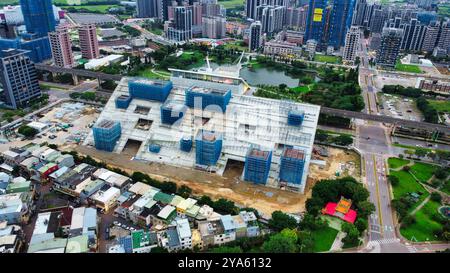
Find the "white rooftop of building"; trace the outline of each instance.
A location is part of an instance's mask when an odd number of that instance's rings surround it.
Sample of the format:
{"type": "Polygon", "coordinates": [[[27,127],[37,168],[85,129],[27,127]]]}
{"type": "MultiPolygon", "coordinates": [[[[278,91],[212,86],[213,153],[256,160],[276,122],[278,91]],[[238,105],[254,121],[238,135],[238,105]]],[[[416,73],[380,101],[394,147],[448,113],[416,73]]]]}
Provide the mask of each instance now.
{"type": "Polygon", "coordinates": [[[120,194],[120,189],[114,187],[110,187],[109,189],[105,191],[100,191],[102,190],[97,191],[91,198],[96,201],[102,203],[107,203],[116,196],[119,196],[120,194]]]}
{"type": "Polygon", "coordinates": [[[168,205],[166,206],[159,212],[157,216],[163,219],[167,219],[174,210],[175,212],[175,207],[171,206],[172,205],[168,205]]]}
{"type": "Polygon", "coordinates": [[[176,222],[178,234],[180,238],[180,239],[189,238],[192,236],[191,231],[188,219],[186,218],[182,218],[184,219],[177,219],[176,222]]]}
{"type": "MultiPolygon", "coordinates": [[[[200,129],[209,130],[213,129],[223,134],[222,155],[215,167],[217,175],[223,175],[228,159],[244,162],[248,150],[251,145],[257,144],[273,151],[271,172],[270,170],[268,185],[278,185],[280,157],[285,145],[295,146],[305,152],[305,170],[308,170],[316,130],[320,111],[320,106],[310,104],[290,102],[236,94],[232,95],[225,114],[214,112],[195,110],[188,108],[182,119],[170,126],[161,123],[161,102],[134,98],[127,109],[118,109],[115,105],[116,98],[123,95],[129,95],[128,86],[129,78],[123,78],[109,100],[98,120],[108,119],[120,122],[122,130],[121,137],[113,152],[121,153],[129,139],[142,142],[142,143],[134,159],[191,168],[195,168],[195,148],[188,152],[184,152],[179,149],[179,142],[182,137],[195,137],[200,129]],[[305,115],[302,126],[289,126],[287,123],[289,111],[303,111],[305,115]],[[144,129],[135,125],[143,119],[152,121],[149,130],[144,129]],[[149,151],[149,147],[152,143],[161,147],[160,153],[153,153],[149,151]],[[135,111],[137,107],[148,109],[148,113],[135,111]]],[[[173,83],[173,88],[167,100],[184,104],[186,89],[199,84],[198,81],[172,77],[173,83]]],[[[214,83],[213,89],[228,90],[231,85],[214,83]]],[[[305,171],[299,191],[303,192],[308,171],[305,171]]],[[[85,141],[84,145],[93,144],[93,136],[91,132],[85,141]]]]}

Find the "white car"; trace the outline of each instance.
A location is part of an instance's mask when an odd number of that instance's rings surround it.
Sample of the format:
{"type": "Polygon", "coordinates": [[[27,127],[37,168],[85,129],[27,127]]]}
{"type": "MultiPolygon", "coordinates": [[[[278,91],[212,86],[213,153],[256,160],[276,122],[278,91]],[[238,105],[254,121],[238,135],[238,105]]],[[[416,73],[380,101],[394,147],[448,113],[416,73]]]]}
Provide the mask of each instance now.
{"type": "Polygon", "coordinates": [[[114,221],[113,223],[114,225],[118,225],[118,221],[114,221]]]}
{"type": "Polygon", "coordinates": [[[119,227],[122,227],[122,224],[121,223],[117,223],[118,228],[119,227]]]}

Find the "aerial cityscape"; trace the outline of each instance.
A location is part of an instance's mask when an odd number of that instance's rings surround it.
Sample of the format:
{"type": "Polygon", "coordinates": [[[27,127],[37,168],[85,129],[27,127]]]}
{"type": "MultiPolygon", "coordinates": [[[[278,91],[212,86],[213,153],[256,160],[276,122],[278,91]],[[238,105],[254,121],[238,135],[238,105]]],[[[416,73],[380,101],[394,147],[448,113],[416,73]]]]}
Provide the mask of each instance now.
{"type": "Polygon", "coordinates": [[[0,0],[0,253],[377,253],[450,253],[450,2],[446,0],[29,0],[0,0]]]}

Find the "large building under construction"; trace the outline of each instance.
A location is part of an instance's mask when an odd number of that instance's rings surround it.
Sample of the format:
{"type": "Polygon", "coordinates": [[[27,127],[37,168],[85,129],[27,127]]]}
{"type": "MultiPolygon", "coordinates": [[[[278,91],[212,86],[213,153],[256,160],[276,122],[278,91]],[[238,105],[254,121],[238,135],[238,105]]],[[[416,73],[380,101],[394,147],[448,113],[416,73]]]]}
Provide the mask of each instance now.
{"type": "MultiPolygon", "coordinates": [[[[320,107],[315,105],[260,98],[243,94],[248,87],[245,81],[233,75],[215,75],[211,72],[205,72],[206,77],[200,77],[201,72],[194,72],[178,70],[172,72],[171,80],[167,81],[139,78],[123,78],[109,100],[98,120],[99,125],[106,120],[120,123],[121,133],[112,152],[121,153],[129,152],[130,142],[134,148],[132,159],[147,162],[154,162],[181,167],[198,169],[222,175],[230,162],[241,162],[243,167],[240,179],[248,182],[297,191],[303,193],[306,183],[316,129],[319,117],[320,107]]],[[[85,141],[84,145],[96,145],[92,133],[85,141]]]]}

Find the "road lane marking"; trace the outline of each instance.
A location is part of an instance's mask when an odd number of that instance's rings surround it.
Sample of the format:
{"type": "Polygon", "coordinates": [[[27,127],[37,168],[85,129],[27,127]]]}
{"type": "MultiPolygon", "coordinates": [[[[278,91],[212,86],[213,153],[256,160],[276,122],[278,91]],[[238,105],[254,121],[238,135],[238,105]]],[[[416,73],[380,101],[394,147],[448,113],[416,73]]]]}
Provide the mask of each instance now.
{"type": "MultiPolygon", "coordinates": [[[[376,188],[377,201],[378,207],[378,214],[380,222],[380,226],[381,234],[383,234],[383,225],[381,209],[381,204],[379,192],[378,177],[376,172],[376,168],[374,166],[374,169],[376,188]]],[[[372,158],[375,163],[376,163],[375,155],[372,155],[372,158]]]]}

